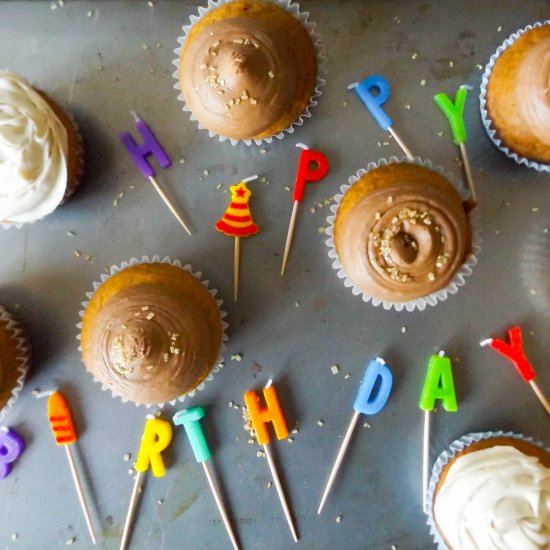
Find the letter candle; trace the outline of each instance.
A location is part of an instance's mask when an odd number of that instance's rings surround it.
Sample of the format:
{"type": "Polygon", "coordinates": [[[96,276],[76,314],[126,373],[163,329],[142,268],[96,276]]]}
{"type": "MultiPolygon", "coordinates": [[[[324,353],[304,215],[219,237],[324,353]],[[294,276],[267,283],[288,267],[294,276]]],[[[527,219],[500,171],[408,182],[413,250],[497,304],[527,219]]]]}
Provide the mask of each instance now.
{"type": "Polygon", "coordinates": [[[471,196],[467,203],[467,211],[471,210],[477,206],[477,196],[465,143],[466,143],[467,135],[463,117],[463,113],[468,92],[472,87],[463,85],[456,91],[454,104],[446,94],[442,92],[435,95],[434,100],[447,118],[450,124],[454,143],[459,147],[463,163],[464,171],[468,187],[471,193],[471,196]]]}
{"type": "Polygon", "coordinates": [[[348,447],[355,427],[360,414],[373,415],[381,411],[387,403],[393,384],[393,378],[390,370],[383,359],[379,357],[370,361],[353,406],[355,410],[341,445],[328,479],[321,499],[317,513],[320,514],[322,510],[343,460],[348,447]],[[378,380],[381,380],[375,393],[374,390],[378,380]]]}
{"type": "Polygon", "coordinates": [[[47,414],[53,433],[57,445],[65,448],[71,472],[79,500],[92,541],[95,546],[96,538],[87,503],[84,494],[79,474],[72,451],[71,445],[76,442],[77,438],[70,411],[66,402],[62,395],[58,392],[53,392],[48,399],[47,408],[47,414]]]}
{"type": "Polygon", "coordinates": [[[6,478],[10,473],[12,469],[12,465],[20,456],[23,453],[25,446],[23,438],[16,432],[9,428],[2,426],[0,429],[0,480],[6,478]]]}
{"type": "Polygon", "coordinates": [[[234,549],[239,550],[239,546],[236,539],[232,526],[223,502],[207,464],[207,461],[212,457],[201,427],[199,420],[205,416],[204,410],[201,406],[178,411],[173,418],[174,425],[183,425],[186,433],[191,444],[196,461],[202,463],[203,468],[224,524],[234,549]]]}
{"type": "Polygon", "coordinates": [[[329,166],[328,160],[325,155],[317,151],[310,150],[306,145],[300,144],[296,146],[302,148],[299,161],[293,194],[293,207],[286,239],[281,270],[281,275],[284,275],[292,242],[299,204],[302,200],[306,183],[318,181],[323,178],[327,174],[329,166]],[[313,169],[310,168],[313,162],[317,166],[313,169]]]}
{"type": "Polygon", "coordinates": [[[161,197],[172,213],[188,234],[191,235],[191,231],[155,177],[155,172],[147,159],[148,155],[153,155],[161,168],[167,168],[171,166],[171,160],[158,141],[149,127],[146,122],[139,117],[136,112],[130,111],[134,119],[136,128],[144,140],[139,146],[129,132],[123,132],[119,134],[120,139],[126,148],[135,164],[144,177],[149,180],[161,197]]]}
{"type": "Polygon", "coordinates": [[[509,344],[499,339],[488,338],[480,343],[482,347],[487,345],[507,358],[513,363],[523,380],[529,384],[548,414],[550,415],[550,404],[535,380],[536,376],[535,371],[525,355],[523,347],[523,340],[520,326],[513,326],[508,331],[509,344]]]}
{"type": "Polygon", "coordinates": [[[266,408],[261,408],[259,402],[259,396],[253,391],[249,391],[244,394],[244,399],[248,409],[258,442],[263,447],[278,495],[286,518],[294,541],[298,542],[298,535],[294,523],[278,473],[274,460],[268,445],[270,441],[267,424],[271,422],[274,428],[276,436],[280,440],[288,437],[288,432],[285,420],[279,404],[277,396],[271,380],[269,380],[267,385],[263,388],[263,393],[266,404],[266,408]]]}
{"type": "Polygon", "coordinates": [[[365,105],[380,127],[385,131],[389,132],[410,161],[414,158],[411,152],[393,128],[391,118],[387,116],[382,107],[390,97],[390,86],[387,80],[379,75],[372,75],[364,79],[361,83],[354,82],[348,85],[348,89],[353,89],[361,101],[365,105]]]}
{"type": "Polygon", "coordinates": [[[169,446],[172,438],[172,429],[171,425],[168,421],[148,415],[141,441],[138,455],[135,464],[136,475],[120,547],[120,550],[124,550],[127,546],[140,493],[140,488],[142,477],[150,467],[155,477],[162,477],[166,474],[161,452],[169,446]]]}
{"type": "Polygon", "coordinates": [[[456,412],[458,408],[450,359],[444,355],[444,351],[440,351],[438,355],[431,356],[429,363],[426,377],[422,391],[419,404],[420,409],[424,410],[423,451],[422,474],[422,487],[423,511],[426,512],[426,501],[428,485],[429,465],[430,421],[430,413],[434,410],[436,400],[441,400],[445,410],[449,412],[456,412]]]}
{"type": "Polygon", "coordinates": [[[235,238],[234,255],[234,300],[237,301],[238,294],[240,255],[240,237],[248,237],[259,232],[259,226],[253,222],[249,206],[249,201],[252,194],[245,183],[255,180],[259,177],[255,175],[242,180],[236,185],[230,186],[231,196],[231,201],[224,214],[220,220],[215,224],[216,229],[224,234],[235,238]]]}

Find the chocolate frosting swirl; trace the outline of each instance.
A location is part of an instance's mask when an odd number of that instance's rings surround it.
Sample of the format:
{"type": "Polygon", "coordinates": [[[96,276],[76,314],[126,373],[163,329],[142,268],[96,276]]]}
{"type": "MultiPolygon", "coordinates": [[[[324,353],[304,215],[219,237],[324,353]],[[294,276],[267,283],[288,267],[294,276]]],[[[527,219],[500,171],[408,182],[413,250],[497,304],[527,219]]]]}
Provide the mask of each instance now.
{"type": "Polygon", "coordinates": [[[288,117],[288,125],[302,112],[314,90],[316,71],[315,51],[308,33],[295,18],[276,5],[259,2],[240,2],[223,6],[210,14],[211,22],[198,22],[187,38],[181,57],[179,72],[180,86],[186,102],[195,117],[212,132],[235,139],[244,139],[261,136],[288,117]],[[226,18],[216,14],[224,10],[228,10],[226,18]]]}
{"type": "Polygon", "coordinates": [[[137,403],[161,403],[172,400],[189,391],[200,383],[213,364],[212,348],[211,344],[213,337],[206,316],[192,301],[165,288],[144,284],[120,291],[107,300],[97,317],[92,335],[92,356],[87,365],[97,379],[116,394],[121,395],[137,403]]]}
{"type": "Polygon", "coordinates": [[[458,194],[446,179],[435,172],[415,165],[403,164],[378,168],[364,175],[347,193],[357,194],[351,208],[344,197],[340,208],[344,207],[343,219],[336,222],[335,241],[340,262],[348,276],[360,289],[378,299],[393,302],[403,302],[428,295],[447,285],[463,262],[471,247],[471,228],[458,194]],[[378,180],[374,188],[361,194],[360,184],[370,179],[378,180]],[[395,183],[384,182],[381,186],[379,179],[386,177],[395,183]],[[353,189],[359,182],[359,190],[353,189]]]}

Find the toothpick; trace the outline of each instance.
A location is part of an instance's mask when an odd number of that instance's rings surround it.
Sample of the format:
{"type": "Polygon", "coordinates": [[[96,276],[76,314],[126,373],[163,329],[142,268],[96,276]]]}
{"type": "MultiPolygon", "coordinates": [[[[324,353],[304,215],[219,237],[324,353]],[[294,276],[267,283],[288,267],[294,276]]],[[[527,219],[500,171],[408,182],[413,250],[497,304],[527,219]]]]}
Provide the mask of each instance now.
{"type": "Polygon", "coordinates": [[[96,539],[87,503],[84,494],[82,486],[72,451],[71,445],[64,445],[66,452],[77,493],[85,519],[93,544],[96,545],[96,539]]]}
{"type": "Polygon", "coordinates": [[[548,414],[550,415],[550,404],[546,397],[545,397],[537,383],[536,384],[535,380],[530,380],[529,383],[536,395],[548,414]]]}
{"type": "Polygon", "coordinates": [[[424,413],[423,447],[422,474],[422,496],[423,510],[426,514],[427,508],[427,493],[428,487],[429,465],[430,430],[430,417],[431,411],[427,410],[424,413]]]}
{"type": "Polygon", "coordinates": [[[351,439],[355,426],[360,415],[360,411],[355,411],[353,415],[343,440],[338,453],[324,490],[317,513],[319,515],[323,508],[325,502],[327,498],[343,460],[351,439]]]}
{"type": "Polygon", "coordinates": [[[287,235],[284,252],[281,271],[281,275],[284,275],[287,263],[294,232],[299,203],[298,201],[294,201],[294,203],[291,216],[287,235]]]}
{"type": "Polygon", "coordinates": [[[263,446],[276,489],[287,521],[294,541],[298,543],[298,536],[295,528],[293,519],[288,505],[286,499],[282,485],[268,444],[264,444],[263,446]]]}
{"type": "Polygon", "coordinates": [[[127,546],[129,539],[136,509],[140,494],[141,479],[144,473],[145,472],[138,471],[135,480],[130,502],[125,524],[122,538],[120,548],[120,550],[125,550],[127,546]]]}
{"type": "Polygon", "coordinates": [[[463,165],[465,175],[468,187],[470,191],[471,195],[468,201],[469,208],[472,209],[477,206],[477,195],[475,186],[472,175],[471,168],[465,144],[464,142],[459,144],[463,165]]]}
{"type": "Polygon", "coordinates": [[[202,461],[203,468],[218,508],[228,534],[234,549],[235,550],[240,550],[228,516],[223,502],[220,496],[206,461],[202,461]]]}
{"type": "Polygon", "coordinates": [[[192,235],[191,231],[175,207],[162,188],[159,183],[153,175],[148,178],[154,187],[170,210],[184,229],[190,236],[192,235]]]}
{"type": "Polygon", "coordinates": [[[405,154],[410,162],[414,161],[414,156],[397,133],[393,128],[392,126],[389,126],[388,129],[389,132],[395,140],[396,142],[405,154]]]}
{"type": "Polygon", "coordinates": [[[234,253],[234,289],[233,287],[234,301],[236,302],[238,298],[239,275],[240,253],[240,237],[236,236],[235,238],[234,253]]]}

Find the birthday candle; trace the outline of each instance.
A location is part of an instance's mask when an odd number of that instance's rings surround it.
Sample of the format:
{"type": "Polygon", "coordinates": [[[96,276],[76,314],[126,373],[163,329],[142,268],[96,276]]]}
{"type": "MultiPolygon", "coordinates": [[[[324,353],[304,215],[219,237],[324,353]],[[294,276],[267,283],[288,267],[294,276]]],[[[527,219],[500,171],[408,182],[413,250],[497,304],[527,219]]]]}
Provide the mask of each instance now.
{"type": "Polygon", "coordinates": [[[454,103],[444,92],[439,93],[434,96],[434,100],[449,121],[454,142],[460,149],[467,183],[471,193],[471,197],[467,205],[469,211],[477,205],[477,196],[465,143],[467,138],[467,134],[464,122],[463,114],[468,91],[471,87],[463,85],[456,91],[454,103]]]}
{"type": "Polygon", "coordinates": [[[382,107],[390,97],[390,86],[388,81],[379,75],[371,75],[363,80],[361,83],[353,83],[348,86],[348,89],[353,89],[359,98],[367,108],[378,124],[383,130],[389,132],[394,138],[409,160],[414,160],[413,155],[394,129],[391,118],[385,113],[382,107]]]}
{"type": "Polygon", "coordinates": [[[494,338],[486,339],[479,344],[482,346],[488,345],[506,357],[513,363],[523,380],[530,384],[537,397],[550,416],[550,403],[540,388],[535,380],[536,376],[534,369],[524,353],[521,329],[519,326],[512,326],[508,332],[509,344],[499,339],[494,338]]]}
{"type": "Polygon", "coordinates": [[[160,418],[156,418],[152,416],[148,416],[143,433],[137,458],[135,463],[136,475],[133,489],[120,546],[120,550],[124,550],[129,540],[135,512],[140,493],[140,487],[142,477],[150,467],[155,477],[163,477],[165,474],[165,469],[161,453],[169,446],[172,438],[172,428],[170,423],[160,418]]]}
{"type": "Polygon", "coordinates": [[[288,435],[288,430],[286,424],[277,396],[275,389],[270,380],[267,386],[263,388],[263,393],[266,404],[265,408],[261,408],[259,396],[255,392],[251,391],[245,393],[244,397],[258,441],[263,447],[278,495],[294,541],[298,543],[298,535],[291,512],[286,499],[285,493],[280,480],[275,463],[268,444],[270,440],[267,426],[270,422],[275,430],[276,435],[278,439],[285,439],[288,435]]]}
{"type": "Polygon", "coordinates": [[[194,407],[192,408],[183,410],[176,413],[173,418],[174,424],[183,426],[191,444],[194,455],[197,462],[202,463],[204,471],[228,534],[235,550],[239,550],[239,546],[224,504],[215,483],[212,475],[207,465],[207,461],[212,457],[201,426],[200,421],[205,415],[203,407],[194,407]]]}
{"type": "Polygon", "coordinates": [[[456,412],[458,408],[450,359],[444,355],[444,351],[439,353],[440,354],[431,356],[425,381],[422,391],[419,404],[420,409],[425,411],[424,416],[423,449],[422,484],[423,506],[423,510],[426,511],[429,467],[430,418],[430,413],[435,407],[436,401],[441,401],[444,409],[449,412],[456,412]]]}
{"type": "Polygon", "coordinates": [[[377,357],[369,362],[368,366],[353,405],[354,412],[330,473],[321,498],[317,513],[320,514],[328,497],[330,491],[343,460],[348,447],[356,424],[360,414],[373,415],[379,413],[386,405],[390,395],[393,383],[393,377],[389,368],[383,359],[377,357]]]}
{"type": "Polygon", "coordinates": [[[6,478],[11,472],[13,463],[20,457],[24,450],[25,446],[23,438],[15,431],[9,428],[2,426],[0,429],[0,480],[6,478]]]}
{"type": "Polygon", "coordinates": [[[302,201],[306,183],[318,181],[323,178],[327,174],[329,166],[328,159],[320,152],[311,150],[301,143],[296,145],[302,148],[292,198],[294,204],[290,219],[282,262],[281,275],[285,272],[295,227],[299,203],[302,201]],[[314,169],[310,168],[312,164],[316,165],[314,169]]]}

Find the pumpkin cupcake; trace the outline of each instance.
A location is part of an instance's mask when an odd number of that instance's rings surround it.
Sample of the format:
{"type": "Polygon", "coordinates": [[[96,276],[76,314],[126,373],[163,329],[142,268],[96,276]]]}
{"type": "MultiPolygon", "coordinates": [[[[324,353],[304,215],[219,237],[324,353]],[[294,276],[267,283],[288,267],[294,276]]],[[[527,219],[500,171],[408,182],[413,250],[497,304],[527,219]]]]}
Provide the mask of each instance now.
{"type": "Polygon", "coordinates": [[[511,35],[497,50],[488,63],[483,78],[481,92],[481,111],[484,124],[491,139],[505,154],[519,163],[538,170],[550,171],[550,94],[549,90],[550,72],[550,21],[529,26],[511,35]]]}
{"type": "Polygon", "coordinates": [[[15,401],[23,385],[30,363],[30,344],[23,327],[0,305],[0,420],[2,420],[15,401]]]}
{"type": "Polygon", "coordinates": [[[181,267],[181,263],[155,257],[150,261],[146,257],[140,262],[134,259],[128,264],[111,268],[111,274],[95,285],[95,290],[81,315],[81,350],[85,366],[102,386],[124,401],[150,405],[181,400],[198,388],[219,369],[223,344],[226,339],[224,331],[227,324],[221,320],[225,314],[218,309],[221,302],[214,299],[215,291],[208,290],[207,285],[200,280],[200,273],[193,275],[190,266],[181,267]]]}
{"type": "Polygon", "coordinates": [[[307,14],[301,14],[296,4],[258,0],[211,0],[207,8],[199,8],[199,18],[191,17],[192,24],[183,28],[185,35],[180,39],[181,47],[175,50],[177,70],[174,74],[178,81],[176,88],[182,90],[179,98],[185,102],[185,107],[204,129],[224,140],[252,142],[270,141],[275,136],[282,139],[283,131],[292,132],[295,125],[300,125],[320,94],[319,87],[325,82],[319,77],[322,49],[313,32],[314,25],[307,22],[307,14]]]}

